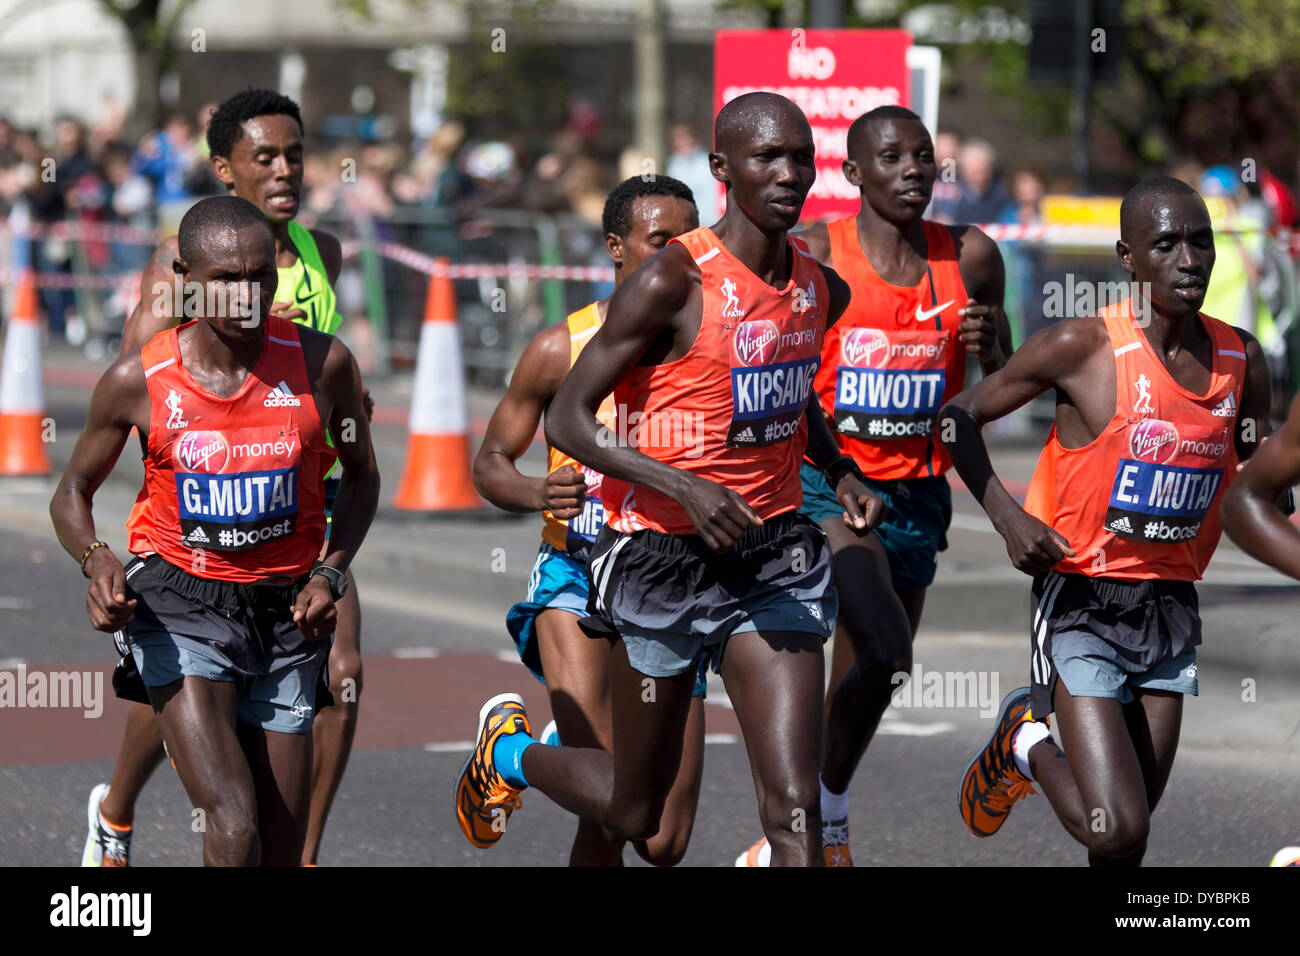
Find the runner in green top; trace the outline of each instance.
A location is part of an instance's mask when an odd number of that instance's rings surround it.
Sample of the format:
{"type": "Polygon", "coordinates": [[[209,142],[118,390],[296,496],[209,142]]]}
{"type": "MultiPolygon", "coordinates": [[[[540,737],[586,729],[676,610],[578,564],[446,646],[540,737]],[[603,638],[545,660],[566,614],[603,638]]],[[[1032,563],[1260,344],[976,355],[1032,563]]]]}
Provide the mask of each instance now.
{"type": "MultiPolygon", "coordinates": [[[[279,284],[271,313],[333,335],[342,324],[333,287],[342,266],[341,243],[329,232],[308,229],[293,221],[299,209],[303,174],[303,130],[299,107],[290,99],[270,90],[245,90],[222,103],[213,115],[207,133],[213,171],[230,193],[255,203],[267,218],[275,235],[279,284]]],[[[338,619],[328,665],[328,690],[322,684],[313,728],[314,754],[310,817],[302,861],[314,865],[328,811],[348,760],[355,731],[362,675],[359,645],[360,612],[355,581],[337,603],[338,619]]],[[[103,865],[126,865],[135,802],[150,774],[164,757],[162,738],[150,706],[140,702],[130,709],[121,750],[110,785],[99,784],[92,792],[88,815],[90,826],[84,860],[103,861],[103,865]]],[[[160,243],[141,278],[141,299],[124,330],[122,352],[140,348],[159,332],[182,322],[183,301],[175,301],[172,264],[178,255],[175,235],[160,243]]],[[[339,487],[336,471],[327,478],[327,494],[339,487]]],[[[118,692],[127,699],[146,701],[141,683],[138,698],[118,692]]],[[[367,413],[374,406],[366,395],[367,413]]]]}

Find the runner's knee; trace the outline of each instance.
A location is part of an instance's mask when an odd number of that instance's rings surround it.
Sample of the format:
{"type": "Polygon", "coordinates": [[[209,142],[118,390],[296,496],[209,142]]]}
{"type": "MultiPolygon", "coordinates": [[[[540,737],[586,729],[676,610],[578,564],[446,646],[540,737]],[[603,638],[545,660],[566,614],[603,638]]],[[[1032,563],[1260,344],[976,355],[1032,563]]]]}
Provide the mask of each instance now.
{"type": "Polygon", "coordinates": [[[1125,818],[1117,813],[1112,813],[1109,820],[1098,816],[1096,826],[1090,822],[1087,846],[1090,854],[1095,857],[1118,860],[1127,859],[1145,851],[1149,834],[1149,817],[1125,818]]]}
{"type": "Polygon", "coordinates": [[[792,831],[796,833],[804,833],[814,829],[820,812],[820,798],[815,776],[805,784],[792,781],[785,786],[765,787],[759,802],[760,816],[765,833],[792,831]]]}
{"type": "Polygon", "coordinates": [[[335,697],[337,703],[354,703],[359,699],[363,681],[363,667],[360,654],[353,652],[338,653],[336,648],[329,656],[329,683],[331,692],[335,697]]]}
{"type": "Polygon", "coordinates": [[[206,836],[208,841],[207,854],[228,865],[256,865],[260,862],[261,846],[256,817],[242,809],[234,808],[214,808],[206,823],[206,836]]]}

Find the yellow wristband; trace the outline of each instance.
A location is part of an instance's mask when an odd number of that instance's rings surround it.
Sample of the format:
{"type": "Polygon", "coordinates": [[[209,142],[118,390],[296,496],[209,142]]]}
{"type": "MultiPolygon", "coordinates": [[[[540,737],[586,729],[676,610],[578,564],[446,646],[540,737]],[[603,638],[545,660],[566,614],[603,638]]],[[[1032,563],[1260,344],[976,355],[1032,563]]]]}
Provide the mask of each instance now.
{"type": "Polygon", "coordinates": [[[90,544],[84,552],[80,562],[80,566],[83,573],[87,561],[91,554],[97,549],[103,547],[108,547],[108,543],[97,539],[90,544]]]}

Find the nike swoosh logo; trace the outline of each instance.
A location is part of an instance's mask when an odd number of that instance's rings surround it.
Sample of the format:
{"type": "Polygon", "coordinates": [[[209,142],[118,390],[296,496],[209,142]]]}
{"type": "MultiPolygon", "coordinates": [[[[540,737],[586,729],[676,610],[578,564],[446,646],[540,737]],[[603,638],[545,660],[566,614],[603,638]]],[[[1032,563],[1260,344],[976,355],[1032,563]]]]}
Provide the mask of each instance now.
{"type": "Polygon", "coordinates": [[[949,301],[931,310],[923,311],[919,305],[916,307],[915,317],[917,322],[923,322],[931,318],[941,312],[946,308],[953,304],[954,300],[949,301]]]}

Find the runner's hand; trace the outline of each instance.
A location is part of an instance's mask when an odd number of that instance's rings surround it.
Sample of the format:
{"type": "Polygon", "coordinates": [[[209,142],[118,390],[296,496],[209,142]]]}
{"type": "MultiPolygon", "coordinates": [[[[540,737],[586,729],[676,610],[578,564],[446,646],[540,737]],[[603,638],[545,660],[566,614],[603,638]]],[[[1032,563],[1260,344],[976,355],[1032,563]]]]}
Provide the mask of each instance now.
{"type": "Polygon", "coordinates": [[[97,548],[88,558],[86,568],[90,581],[87,593],[86,604],[92,626],[97,630],[111,633],[120,630],[133,618],[138,599],[127,600],[124,567],[108,548],[97,548]]]}
{"type": "Polygon", "coordinates": [[[585,476],[570,465],[566,465],[548,474],[544,480],[542,496],[543,508],[552,512],[555,517],[562,520],[569,520],[581,514],[585,497],[586,489],[585,476]]]}
{"type": "Polygon", "coordinates": [[[369,389],[363,386],[362,391],[363,404],[368,421],[373,421],[373,411],[376,404],[370,394],[369,389]]]}
{"type": "Polygon", "coordinates": [[[686,512],[698,534],[710,549],[719,552],[727,550],[740,538],[748,527],[762,525],[763,521],[740,495],[714,482],[690,474],[685,492],[677,500],[686,512]]]}
{"type": "Polygon", "coordinates": [[[843,517],[846,525],[860,535],[864,535],[875,529],[883,519],[887,511],[884,501],[868,489],[851,471],[841,477],[835,489],[836,499],[846,508],[843,517]]]}
{"type": "Polygon", "coordinates": [[[990,362],[997,358],[1001,353],[993,307],[979,304],[973,299],[968,299],[966,304],[957,314],[963,319],[958,330],[958,338],[966,347],[968,353],[973,354],[982,364],[990,362]]]}
{"type": "Polygon", "coordinates": [[[1020,511],[997,529],[1006,542],[1007,551],[1013,565],[1022,572],[1035,577],[1048,571],[1065,556],[1074,557],[1075,553],[1070,546],[1069,541],[1048,525],[1024,511],[1020,511]]]}
{"type": "Polygon", "coordinates": [[[294,303],[287,301],[277,301],[272,304],[269,315],[291,321],[296,321],[299,319],[307,317],[307,313],[301,308],[293,308],[294,303]]]}
{"type": "Polygon", "coordinates": [[[334,632],[337,619],[337,613],[334,600],[328,583],[322,575],[313,575],[301,590],[293,607],[293,618],[306,640],[316,640],[326,637],[334,632]]]}

